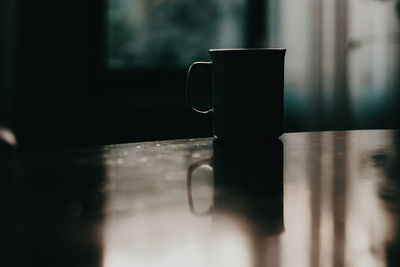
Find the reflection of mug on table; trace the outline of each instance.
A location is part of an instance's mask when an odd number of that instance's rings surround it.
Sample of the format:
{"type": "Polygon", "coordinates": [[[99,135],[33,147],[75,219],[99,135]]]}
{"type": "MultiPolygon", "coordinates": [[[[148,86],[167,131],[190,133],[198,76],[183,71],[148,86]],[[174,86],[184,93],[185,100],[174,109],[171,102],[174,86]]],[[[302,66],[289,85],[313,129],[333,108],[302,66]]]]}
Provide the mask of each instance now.
{"type": "Polygon", "coordinates": [[[273,143],[263,145],[241,144],[229,145],[217,139],[213,142],[214,153],[212,158],[195,163],[189,167],[187,175],[188,191],[188,198],[189,206],[192,212],[197,215],[217,214],[228,213],[242,217],[251,222],[255,226],[267,234],[276,234],[283,231],[283,144],[277,138],[273,143]],[[195,170],[204,165],[208,165],[213,168],[214,176],[214,187],[213,206],[207,211],[203,213],[197,212],[194,206],[192,194],[192,175],[195,170]]]}
{"type": "Polygon", "coordinates": [[[195,111],[202,113],[214,112],[214,136],[228,140],[255,141],[263,141],[280,136],[283,131],[283,97],[284,61],[285,49],[210,49],[211,62],[194,62],[188,71],[187,88],[187,100],[195,111]],[[191,87],[194,71],[200,68],[204,68],[212,72],[212,109],[205,111],[199,110],[192,106],[191,87]]]}

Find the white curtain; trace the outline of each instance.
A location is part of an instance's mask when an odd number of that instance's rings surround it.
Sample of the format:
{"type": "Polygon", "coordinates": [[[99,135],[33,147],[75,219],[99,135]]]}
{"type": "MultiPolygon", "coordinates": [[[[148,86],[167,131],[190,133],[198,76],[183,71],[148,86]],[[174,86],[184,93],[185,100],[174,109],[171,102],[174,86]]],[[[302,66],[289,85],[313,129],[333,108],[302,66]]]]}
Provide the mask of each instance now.
{"type": "Polygon", "coordinates": [[[270,0],[269,9],[269,46],[287,47],[285,82],[285,112],[288,131],[305,130],[371,128],[389,128],[396,124],[396,117],[393,113],[398,111],[399,87],[399,21],[396,11],[396,1],[362,0],[270,0]]]}

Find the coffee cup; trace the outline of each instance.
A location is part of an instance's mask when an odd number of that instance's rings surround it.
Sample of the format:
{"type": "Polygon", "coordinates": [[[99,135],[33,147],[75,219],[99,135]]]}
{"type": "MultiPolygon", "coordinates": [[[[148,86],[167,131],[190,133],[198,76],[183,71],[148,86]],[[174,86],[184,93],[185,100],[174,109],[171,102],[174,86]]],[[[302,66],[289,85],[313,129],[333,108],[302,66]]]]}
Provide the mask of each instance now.
{"type": "Polygon", "coordinates": [[[216,137],[228,141],[264,142],[280,136],[283,132],[283,108],[284,86],[284,63],[285,49],[271,49],[267,48],[247,49],[209,49],[211,61],[207,62],[194,62],[189,68],[187,77],[186,94],[187,102],[194,111],[201,113],[213,113],[213,132],[216,137]],[[201,110],[193,106],[192,91],[192,85],[196,71],[202,68],[211,71],[212,87],[212,107],[208,110],[201,110]]]}

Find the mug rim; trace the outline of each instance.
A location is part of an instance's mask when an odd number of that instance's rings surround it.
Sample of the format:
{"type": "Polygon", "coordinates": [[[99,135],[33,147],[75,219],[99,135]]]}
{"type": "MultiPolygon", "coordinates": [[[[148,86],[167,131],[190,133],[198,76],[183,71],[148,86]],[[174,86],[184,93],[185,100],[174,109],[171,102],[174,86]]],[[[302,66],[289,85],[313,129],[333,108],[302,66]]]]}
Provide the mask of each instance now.
{"type": "Polygon", "coordinates": [[[284,52],[287,50],[284,48],[217,48],[215,49],[209,49],[209,52],[227,52],[244,51],[277,51],[284,52]]]}

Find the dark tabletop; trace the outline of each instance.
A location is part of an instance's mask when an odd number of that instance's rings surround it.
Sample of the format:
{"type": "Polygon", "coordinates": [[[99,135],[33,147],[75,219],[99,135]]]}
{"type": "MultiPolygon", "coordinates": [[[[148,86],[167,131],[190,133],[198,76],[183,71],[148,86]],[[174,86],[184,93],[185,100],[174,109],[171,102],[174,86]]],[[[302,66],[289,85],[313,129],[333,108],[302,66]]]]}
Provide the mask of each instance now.
{"type": "Polygon", "coordinates": [[[225,144],[210,138],[137,143],[73,149],[54,149],[7,153],[0,153],[0,171],[2,210],[1,221],[1,252],[3,262],[12,262],[6,266],[103,266],[107,267],[158,266],[190,267],[217,266],[277,266],[330,266],[334,267],[347,266],[400,266],[400,132],[392,130],[367,130],[361,131],[291,133],[267,144],[225,144]]]}

